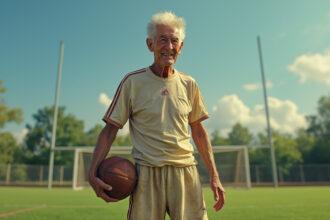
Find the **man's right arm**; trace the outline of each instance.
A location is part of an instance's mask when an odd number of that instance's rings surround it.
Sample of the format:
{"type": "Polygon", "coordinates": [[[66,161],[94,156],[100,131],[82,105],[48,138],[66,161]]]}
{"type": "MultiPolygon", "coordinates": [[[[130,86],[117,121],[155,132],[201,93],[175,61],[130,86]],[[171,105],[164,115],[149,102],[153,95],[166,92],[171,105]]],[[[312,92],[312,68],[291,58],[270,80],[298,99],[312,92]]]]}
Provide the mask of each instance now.
{"type": "Polygon", "coordinates": [[[112,144],[115,139],[119,128],[109,123],[107,123],[100,133],[98,139],[96,146],[94,150],[91,164],[89,172],[89,182],[90,184],[93,188],[97,196],[101,198],[107,202],[114,202],[118,200],[109,197],[104,191],[105,190],[111,190],[111,186],[110,186],[97,177],[97,170],[100,164],[104,159],[108,153],[110,149],[112,144]]]}

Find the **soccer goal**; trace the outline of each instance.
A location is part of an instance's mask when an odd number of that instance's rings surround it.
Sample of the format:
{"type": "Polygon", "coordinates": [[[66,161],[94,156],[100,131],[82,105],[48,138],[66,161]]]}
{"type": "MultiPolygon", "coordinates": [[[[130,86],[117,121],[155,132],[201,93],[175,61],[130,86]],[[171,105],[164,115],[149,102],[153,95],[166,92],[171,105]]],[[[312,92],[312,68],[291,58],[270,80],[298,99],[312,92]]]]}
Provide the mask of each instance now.
{"type": "MultiPolygon", "coordinates": [[[[72,184],[73,189],[78,190],[90,186],[88,182],[88,173],[92,158],[93,150],[94,152],[94,147],[83,147],[79,148],[75,148],[74,155],[74,160],[72,184]]],[[[112,146],[109,155],[114,155],[126,158],[132,161],[133,161],[132,158],[131,153],[132,147],[122,146],[112,146]]]]}
{"type": "MultiPolygon", "coordinates": [[[[248,149],[247,146],[238,146],[214,146],[213,149],[214,154],[214,158],[220,177],[222,183],[226,186],[236,187],[251,188],[250,168],[249,163],[248,149]]],[[[199,171],[200,177],[202,184],[209,184],[209,176],[206,168],[197,151],[195,156],[198,163],[197,167],[199,171]]]]}
{"type": "MultiPolygon", "coordinates": [[[[215,162],[221,178],[222,183],[226,186],[239,187],[251,188],[250,171],[248,154],[248,150],[246,146],[216,146],[213,147],[215,162]]],[[[80,147],[74,148],[74,159],[73,176],[72,187],[76,190],[84,188],[89,186],[88,179],[88,171],[91,161],[94,147],[80,147]]],[[[110,151],[110,155],[115,155],[127,158],[127,159],[132,160],[131,153],[132,147],[117,146],[113,146],[110,151]]],[[[206,169],[197,151],[195,155],[198,164],[198,168],[202,184],[209,185],[209,177],[206,169]]]]}

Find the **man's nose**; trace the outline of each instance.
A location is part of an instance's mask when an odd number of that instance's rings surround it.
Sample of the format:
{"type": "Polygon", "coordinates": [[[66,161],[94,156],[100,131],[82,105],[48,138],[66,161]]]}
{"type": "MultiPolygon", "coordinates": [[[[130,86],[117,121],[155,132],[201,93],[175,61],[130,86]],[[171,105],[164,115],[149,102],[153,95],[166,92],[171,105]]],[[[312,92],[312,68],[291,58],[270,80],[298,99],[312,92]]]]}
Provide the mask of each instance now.
{"type": "Polygon", "coordinates": [[[173,49],[174,48],[172,43],[170,39],[169,38],[166,42],[166,46],[165,44],[166,48],[171,49],[173,49]]]}

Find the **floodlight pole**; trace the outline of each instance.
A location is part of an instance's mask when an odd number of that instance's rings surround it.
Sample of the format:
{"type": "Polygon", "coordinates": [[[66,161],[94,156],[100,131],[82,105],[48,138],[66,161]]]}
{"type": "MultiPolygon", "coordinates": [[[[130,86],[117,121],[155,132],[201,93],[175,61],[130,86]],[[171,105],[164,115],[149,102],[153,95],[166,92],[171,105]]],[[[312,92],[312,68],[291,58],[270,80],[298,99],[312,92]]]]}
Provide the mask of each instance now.
{"type": "Polygon", "coordinates": [[[55,97],[54,109],[54,113],[52,131],[52,135],[50,153],[49,163],[48,180],[48,189],[52,188],[53,177],[54,159],[54,152],[56,141],[57,118],[58,116],[58,107],[60,91],[60,87],[62,71],[64,52],[64,45],[63,41],[60,41],[60,54],[58,64],[57,79],[55,97]]]}
{"type": "Polygon", "coordinates": [[[263,64],[262,53],[260,37],[258,35],[257,39],[258,49],[259,55],[260,65],[262,80],[263,89],[265,108],[267,125],[267,129],[268,139],[270,149],[271,159],[272,168],[273,180],[274,187],[278,187],[278,183],[277,168],[276,164],[275,151],[273,145],[272,134],[270,125],[269,114],[268,102],[266,86],[264,70],[263,64]]]}

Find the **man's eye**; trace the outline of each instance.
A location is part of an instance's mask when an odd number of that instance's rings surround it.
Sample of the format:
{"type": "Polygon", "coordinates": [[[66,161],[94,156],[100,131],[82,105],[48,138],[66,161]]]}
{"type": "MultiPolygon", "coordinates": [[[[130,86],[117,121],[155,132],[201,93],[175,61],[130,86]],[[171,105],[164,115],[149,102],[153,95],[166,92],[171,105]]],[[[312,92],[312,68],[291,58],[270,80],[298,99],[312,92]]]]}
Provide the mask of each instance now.
{"type": "Polygon", "coordinates": [[[177,39],[172,39],[172,43],[174,44],[178,44],[179,40],[177,39]]]}

